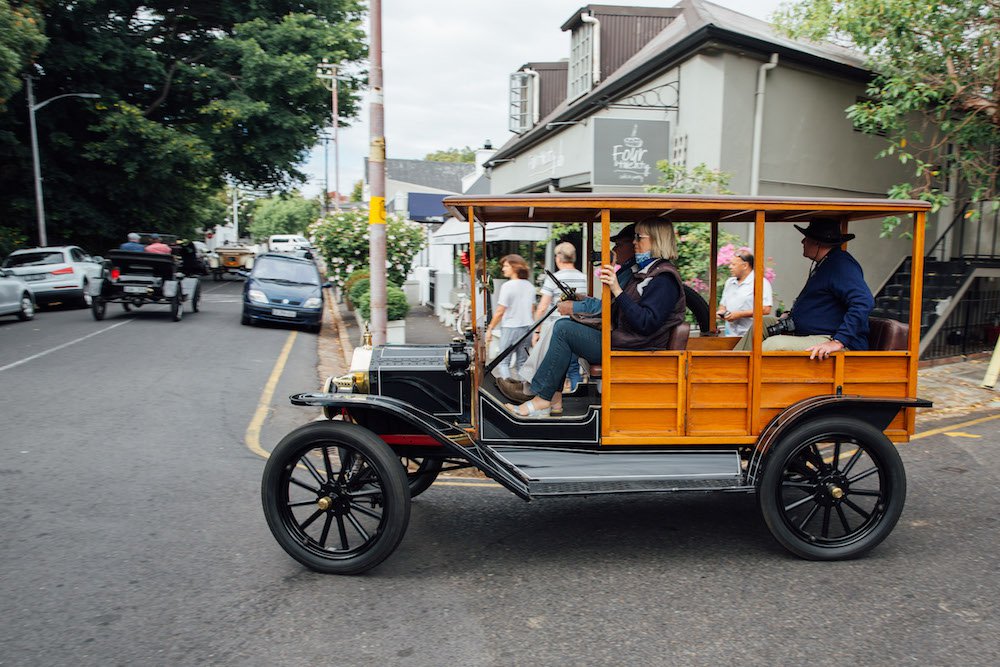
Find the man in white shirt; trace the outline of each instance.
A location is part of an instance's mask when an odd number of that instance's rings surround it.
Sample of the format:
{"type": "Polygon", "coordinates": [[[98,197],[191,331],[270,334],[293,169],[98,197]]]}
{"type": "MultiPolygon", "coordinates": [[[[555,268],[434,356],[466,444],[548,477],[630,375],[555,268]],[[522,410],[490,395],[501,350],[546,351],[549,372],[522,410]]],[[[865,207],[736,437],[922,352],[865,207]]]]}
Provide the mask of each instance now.
{"type": "MultiPolygon", "coordinates": [[[[587,275],[575,268],[576,256],[576,250],[573,244],[569,242],[562,242],[555,247],[554,251],[557,270],[554,274],[559,280],[568,286],[576,289],[578,294],[585,295],[587,288],[587,275]]],[[[541,288],[541,298],[535,310],[535,319],[540,318],[554,302],[558,303],[563,297],[562,293],[552,280],[547,275],[541,288]]]]}
{"type": "MultiPolygon", "coordinates": [[[[740,250],[735,253],[729,265],[732,276],[726,281],[717,314],[725,323],[724,332],[726,336],[742,336],[752,327],[753,317],[754,287],[754,255],[746,250],[740,250]]],[[[764,315],[770,314],[772,305],[772,287],[766,278],[762,280],[763,288],[762,306],[764,315]]]]}

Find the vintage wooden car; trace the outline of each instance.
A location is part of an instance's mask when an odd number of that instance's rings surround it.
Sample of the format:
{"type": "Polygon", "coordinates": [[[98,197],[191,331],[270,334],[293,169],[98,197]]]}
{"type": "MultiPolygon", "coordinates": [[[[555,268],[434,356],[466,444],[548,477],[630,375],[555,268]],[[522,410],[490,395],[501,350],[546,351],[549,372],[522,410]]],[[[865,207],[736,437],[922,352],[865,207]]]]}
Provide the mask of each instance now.
{"type": "Polygon", "coordinates": [[[254,248],[238,245],[218,246],[209,256],[208,254],[208,268],[215,281],[222,281],[228,274],[242,276],[253,268],[256,255],[254,248]]]}
{"type": "Polygon", "coordinates": [[[108,303],[120,303],[126,312],[147,304],[165,304],[170,306],[173,321],[180,321],[183,316],[184,302],[190,302],[192,312],[198,312],[200,306],[201,290],[199,277],[186,275],[180,271],[179,262],[173,255],[116,250],[108,251],[100,279],[92,284],[92,315],[97,321],[104,320],[108,303]]]}
{"type": "MultiPolygon", "coordinates": [[[[472,465],[525,500],[564,495],[698,491],[744,492],[755,496],[765,523],[779,543],[801,557],[818,560],[854,558],[877,546],[891,532],[903,508],[907,481],[894,443],[906,442],[914,432],[915,409],[931,405],[916,396],[920,299],[912,299],[908,322],[871,318],[870,351],[842,351],[823,361],[810,360],[808,352],[762,352],[762,271],[756,271],[752,351],[732,350],[738,339],[705,331],[690,337],[686,324],[678,327],[667,350],[621,351],[610,348],[610,297],[603,295],[602,363],[590,369],[602,382],[585,396],[564,398],[564,415],[542,419],[519,418],[507,410],[484,357],[482,326],[450,344],[382,346],[357,350],[350,374],[332,381],[326,391],[292,396],[294,405],[322,406],[327,417],[291,432],[273,449],[261,482],[264,511],[273,534],[285,551],[308,567],[321,572],[349,574],[365,571],[385,559],[401,541],[409,518],[410,497],[427,488],[444,464],[472,465]]],[[[843,227],[877,223],[887,215],[913,219],[912,294],[920,295],[926,204],[918,201],[655,195],[542,194],[450,197],[444,201],[455,217],[468,221],[471,240],[478,225],[496,222],[585,223],[585,244],[599,237],[602,263],[610,263],[611,225],[660,216],[668,220],[711,224],[714,259],[718,225],[723,222],[752,222],[756,257],[765,257],[765,229],[822,216],[840,218],[843,227]]],[[[706,257],[711,285],[715,286],[715,262],[706,257]]],[[[715,288],[708,299],[715,312],[715,288]]]]}

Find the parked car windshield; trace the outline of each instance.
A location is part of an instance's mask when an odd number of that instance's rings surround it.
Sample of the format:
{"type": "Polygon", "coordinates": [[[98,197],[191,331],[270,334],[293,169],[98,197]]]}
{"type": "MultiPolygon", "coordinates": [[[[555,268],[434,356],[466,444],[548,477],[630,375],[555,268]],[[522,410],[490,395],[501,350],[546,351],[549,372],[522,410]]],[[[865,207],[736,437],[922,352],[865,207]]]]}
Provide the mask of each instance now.
{"type": "Polygon", "coordinates": [[[2,266],[8,268],[21,266],[44,265],[64,263],[65,259],[62,251],[41,251],[37,252],[23,253],[9,256],[4,261],[2,266]]]}
{"type": "Polygon", "coordinates": [[[301,284],[314,285],[319,285],[319,277],[315,267],[310,264],[295,261],[273,260],[264,259],[257,262],[254,269],[253,276],[256,280],[290,282],[301,284]]]}

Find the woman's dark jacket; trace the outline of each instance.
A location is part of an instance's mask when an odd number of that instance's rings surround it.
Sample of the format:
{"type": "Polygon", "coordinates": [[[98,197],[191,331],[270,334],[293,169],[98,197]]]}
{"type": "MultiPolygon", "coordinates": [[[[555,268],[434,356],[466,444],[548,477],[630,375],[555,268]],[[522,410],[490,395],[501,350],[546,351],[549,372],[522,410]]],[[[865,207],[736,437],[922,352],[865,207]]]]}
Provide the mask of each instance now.
{"type": "Polygon", "coordinates": [[[666,349],[672,329],[684,321],[686,308],[682,281],[676,268],[669,260],[658,259],[646,272],[636,272],[612,305],[612,316],[613,328],[611,334],[612,349],[633,350],[666,349]],[[644,281],[645,285],[641,297],[638,288],[644,281]]]}

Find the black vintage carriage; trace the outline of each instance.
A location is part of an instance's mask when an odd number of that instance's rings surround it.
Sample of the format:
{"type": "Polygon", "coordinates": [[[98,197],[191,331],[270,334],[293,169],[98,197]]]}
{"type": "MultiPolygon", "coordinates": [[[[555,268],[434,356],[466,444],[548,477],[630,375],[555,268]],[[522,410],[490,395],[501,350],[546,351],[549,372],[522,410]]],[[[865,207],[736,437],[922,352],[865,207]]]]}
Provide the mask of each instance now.
{"type": "MultiPolygon", "coordinates": [[[[798,556],[819,561],[858,557],[881,543],[897,524],[906,496],[906,477],[894,443],[907,442],[915,430],[915,409],[931,405],[916,396],[921,299],[912,297],[907,321],[870,318],[869,351],[839,351],[826,360],[810,359],[808,352],[763,351],[762,270],[755,273],[755,311],[751,350],[735,350],[739,338],[718,335],[713,325],[694,336],[686,323],[675,328],[664,350],[612,350],[608,287],[603,287],[602,363],[591,365],[590,376],[598,379],[583,396],[563,397],[563,415],[530,420],[511,413],[490,372],[481,327],[447,345],[379,345],[356,350],[350,374],[330,381],[324,392],[293,395],[294,405],[321,406],[328,420],[315,421],[290,433],[274,449],[263,473],[262,498],[266,519],[279,544],[293,557],[316,571],[344,574],[366,571],[390,555],[403,537],[410,515],[410,498],[426,489],[446,465],[471,465],[526,501],[564,495],[722,491],[755,494],[765,525],[780,544],[798,556]]],[[[752,224],[755,256],[765,257],[765,227],[787,226],[818,216],[838,218],[845,233],[850,225],[878,224],[884,216],[908,216],[913,230],[911,294],[920,294],[926,203],[918,201],[663,195],[550,195],[451,196],[444,201],[455,217],[468,222],[473,251],[471,267],[477,266],[475,240],[485,236],[476,226],[491,223],[584,223],[585,245],[599,245],[603,264],[609,264],[611,226],[655,217],[712,226],[712,248],[706,260],[711,287],[715,285],[717,226],[726,221],[752,224]]],[[[711,312],[717,307],[714,287],[709,296],[711,312]]]]}
{"type": "Polygon", "coordinates": [[[182,320],[184,302],[189,302],[193,312],[198,312],[201,298],[200,279],[196,276],[188,276],[181,272],[173,255],[115,250],[108,252],[101,278],[92,284],[92,314],[96,320],[104,320],[108,303],[120,303],[126,312],[147,304],[165,304],[170,306],[173,321],[182,320]]]}

